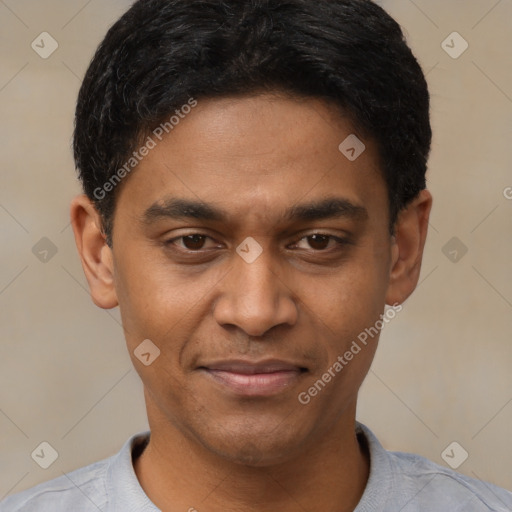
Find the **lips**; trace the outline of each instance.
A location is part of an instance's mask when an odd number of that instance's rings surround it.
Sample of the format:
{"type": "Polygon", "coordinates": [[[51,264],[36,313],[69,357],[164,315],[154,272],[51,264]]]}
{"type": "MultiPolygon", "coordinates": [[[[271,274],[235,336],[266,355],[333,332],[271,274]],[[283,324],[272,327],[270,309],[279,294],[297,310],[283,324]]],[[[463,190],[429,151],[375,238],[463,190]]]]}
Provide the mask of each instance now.
{"type": "Polygon", "coordinates": [[[226,391],[243,396],[270,396],[280,393],[297,383],[306,369],[296,364],[277,360],[271,360],[255,362],[237,360],[235,361],[224,361],[207,364],[198,369],[202,371],[218,385],[226,391]]]}

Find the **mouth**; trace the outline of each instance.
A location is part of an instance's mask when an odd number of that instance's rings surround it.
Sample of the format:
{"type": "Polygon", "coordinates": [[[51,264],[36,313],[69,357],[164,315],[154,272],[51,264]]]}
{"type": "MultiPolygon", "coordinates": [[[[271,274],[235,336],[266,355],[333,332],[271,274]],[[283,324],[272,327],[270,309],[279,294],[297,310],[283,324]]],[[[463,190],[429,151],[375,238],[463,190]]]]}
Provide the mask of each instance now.
{"type": "Polygon", "coordinates": [[[295,364],[277,360],[271,360],[256,362],[237,360],[235,361],[225,361],[207,364],[198,368],[225,390],[238,395],[251,397],[276,395],[297,383],[308,370],[305,368],[295,364]]]}

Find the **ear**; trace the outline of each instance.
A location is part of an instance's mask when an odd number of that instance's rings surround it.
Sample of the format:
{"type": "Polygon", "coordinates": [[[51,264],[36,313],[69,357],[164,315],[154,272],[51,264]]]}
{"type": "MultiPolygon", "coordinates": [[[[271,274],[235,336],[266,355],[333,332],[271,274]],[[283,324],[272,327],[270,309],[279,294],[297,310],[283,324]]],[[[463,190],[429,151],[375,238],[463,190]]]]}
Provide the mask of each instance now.
{"type": "Polygon", "coordinates": [[[71,222],[75,238],[76,245],[81,259],[83,269],[88,282],[93,302],[98,306],[105,309],[116,307],[118,303],[114,285],[113,270],[113,259],[112,252],[106,241],[106,237],[102,230],[101,218],[94,205],[86,195],[79,195],[72,200],[70,210],[71,222]]]}
{"type": "Polygon", "coordinates": [[[386,299],[386,304],[390,305],[403,303],[416,288],[420,273],[424,248],[427,235],[429,218],[432,205],[432,196],[428,190],[422,190],[415,199],[410,202],[407,207],[400,212],[397,219],[392,245],[392,263],[386,299]]]}

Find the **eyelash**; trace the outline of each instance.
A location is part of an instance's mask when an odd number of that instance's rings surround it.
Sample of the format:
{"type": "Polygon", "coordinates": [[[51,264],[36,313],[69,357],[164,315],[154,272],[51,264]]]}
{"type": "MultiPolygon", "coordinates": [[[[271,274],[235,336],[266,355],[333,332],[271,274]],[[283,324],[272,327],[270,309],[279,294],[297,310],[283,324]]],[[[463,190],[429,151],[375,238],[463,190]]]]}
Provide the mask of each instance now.
{"type": "MultiPolygon", "coordinates": [[[[329,253],[338,250],[344,246],[348,245],[351,243],[348,239],[335,236],[330,234],[319,232],[315,232],[301,237],[298,241],[293,244],[294,245],[310,237],[315,236],[326,237],[330,240],[334,240],[338,246],[334,248],[316,250],[311,248],[312,253],[329,253]]],[[[186,255],[203,254],[213,249],[206,249],[192,250],[175,246],[175,241],[181,240],[188,237],[197,236],[212,240],[213,238],[202,233],[195,232],[184,235],[165,241],[165,247],[174,246],[176,250],[186,255]]]]}

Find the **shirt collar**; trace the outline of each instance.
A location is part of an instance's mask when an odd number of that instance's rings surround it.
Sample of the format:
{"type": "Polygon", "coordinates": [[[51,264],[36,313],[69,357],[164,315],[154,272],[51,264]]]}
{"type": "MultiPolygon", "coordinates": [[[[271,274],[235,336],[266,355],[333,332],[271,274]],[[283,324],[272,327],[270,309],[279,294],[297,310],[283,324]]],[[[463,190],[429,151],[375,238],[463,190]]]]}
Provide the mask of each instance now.
{"type": "Polygon", "coordinates": [[[390,459],[389,453],[385,450],[371,430],[361,423],[356,422],[356,433],[362,442],[361,435],[366,441],[370,457],[370,469],[369,478],[362,496],[354,512],[367,512],[379,510],[384,510],[390,494],[394,486],[394,474],[390,459]]]}
{"type": "Polygon", "coordinates": [[[142,445],[146,444],[149,440],[150,431],[135,435],[126,442],[120,452],[114,456],[107,472],[107,491],[109,503],[113,512],[161,512],[150,500],[140,485],[133,466],[132,455],[135,450],[140,450],[142,445]]]}
{"type": "MultiPolygon", "coordinates": [[[[119,453],[113,457],[108,469],[106,484],[109,504],[111,505],[113,512],[161,512],[148,497],[140,485],[133,466],[132,455],[135,451],[142,450],[144,445],[149,441],[150,432],[148,431],[134,436],[127,441],[119,453]]],[[[354,512],[362,512],[378,510],[384,507],[386,499],[393,485],[393,474],[388,452],[382,446],[370,429],[361,423],[356,422],[356,432],[361,442],[366,442],[370,456],[370,472],[368,481],[362,497],[354,512]]]]}

